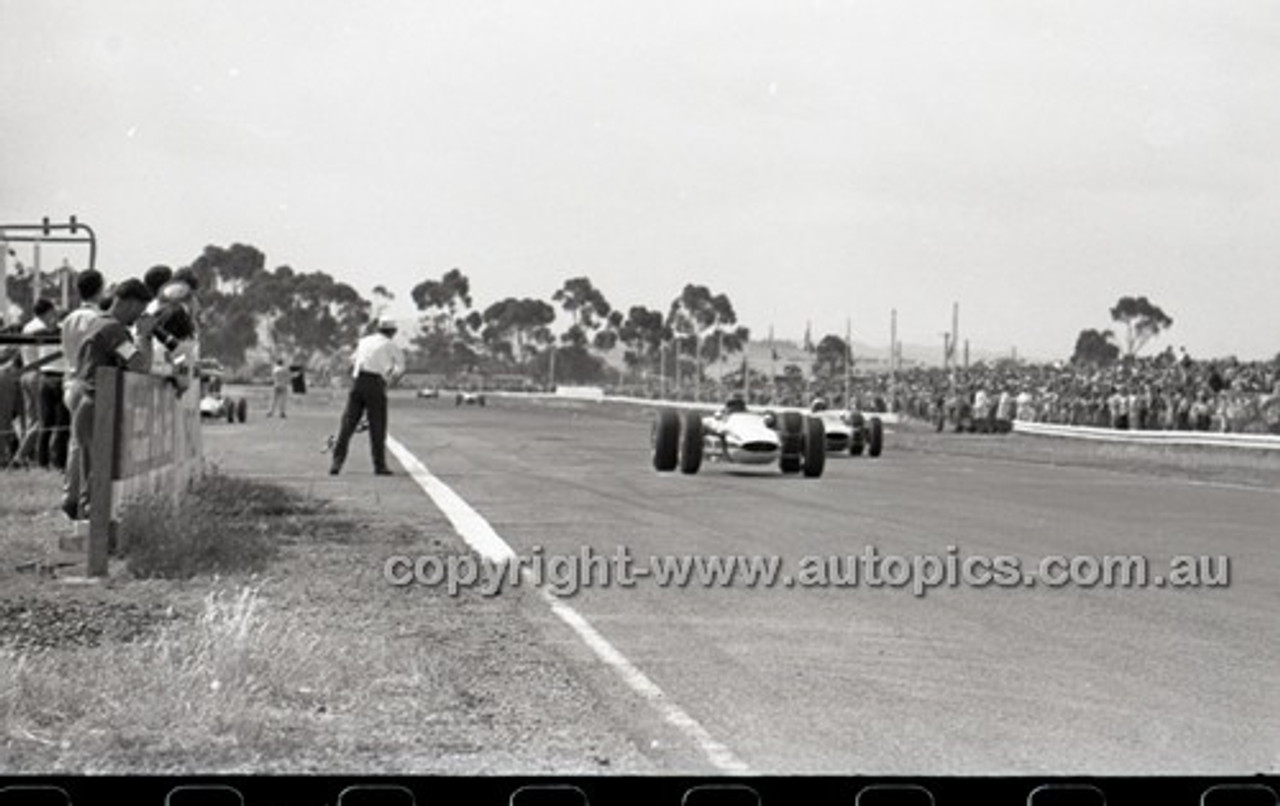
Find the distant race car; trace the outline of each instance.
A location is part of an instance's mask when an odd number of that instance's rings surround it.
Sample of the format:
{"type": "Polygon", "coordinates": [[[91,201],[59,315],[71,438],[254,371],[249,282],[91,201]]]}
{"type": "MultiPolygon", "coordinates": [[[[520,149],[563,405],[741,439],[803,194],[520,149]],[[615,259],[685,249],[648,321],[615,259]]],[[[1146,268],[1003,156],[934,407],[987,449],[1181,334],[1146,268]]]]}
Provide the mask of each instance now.
{"type": "Polygon", "coordinates": [[[824,427],[820,419],[797,412],[749,411],[741,399],[731,399],[724,407],[709,415],[693,411],[682,414],[668,408],[658,412],[652,430],[653,465],[659,472],[670,472],[678,467],[685,474],[697,473],[704,460],[750,466],[776,465],[783,474],[801,473],[810,478],[821,477],[824,468],[826,452],[824,427]]]}
{"type": "Polygon", "coordinates": [[[485,394],[477,392],[467,391],[457,393],[455,399],[455,406],[470,405],[477,405],[483,408],[486,404],[485,394]]]}
{"type": "Polygon", "coordinates": [[[245,398],[232,398],[224,394],[222,389],[224,373],[220,363],[212,359],[205,359],[200,362],[199,370],[201,395],[199,403],[201,419],[225,420],[229,423],[246,423],[248,407],[245,398]]]}
{"type": "Polygon", "coordinates": [[[874,415],[867,416],[857,410],[829,410],[824,401],[816,400],[812,406],[812,415],[822,420],[825,430],[826,449],[828,453],[842,454],[846,452],[852,456],[861,456],[865,449],[871,458],[880,457],[883,446],[883,424],[880,418],[874,415]]]}
{"type": "Polygon", "coordinates": [[[433,388],[423,387],[417,390],[416,397],[420,399],[439,399],[440,393],[438,388],[433,388]]]}

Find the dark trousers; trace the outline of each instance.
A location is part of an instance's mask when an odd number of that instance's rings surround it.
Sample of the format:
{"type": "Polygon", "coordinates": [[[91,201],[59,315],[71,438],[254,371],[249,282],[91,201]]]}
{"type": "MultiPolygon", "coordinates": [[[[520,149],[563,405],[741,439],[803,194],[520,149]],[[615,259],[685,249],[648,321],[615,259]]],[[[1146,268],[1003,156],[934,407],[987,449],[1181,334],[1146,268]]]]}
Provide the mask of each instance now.
{"type": "Polygon", "coordinates": [[[356,377],[347,399],[338,436],[333,449],[333,466],[340,468],[346,459],[350,440],[363,416],[367,413],[369,424],[369,432],[372,460],[375,471],[386,468],[385,445],[387,430],[387,409],[386,382],[380,375],[362,372],[356,377]]]}
{"type": "Polygon", "coordinates": [[[61,374],[41,373],[39,392],[39,413],[41,429],[37,445],[37,463],[42,467],[51,467],[64,471],[67,464],[71,415],[63,401],[63,378],[61,374]]]}

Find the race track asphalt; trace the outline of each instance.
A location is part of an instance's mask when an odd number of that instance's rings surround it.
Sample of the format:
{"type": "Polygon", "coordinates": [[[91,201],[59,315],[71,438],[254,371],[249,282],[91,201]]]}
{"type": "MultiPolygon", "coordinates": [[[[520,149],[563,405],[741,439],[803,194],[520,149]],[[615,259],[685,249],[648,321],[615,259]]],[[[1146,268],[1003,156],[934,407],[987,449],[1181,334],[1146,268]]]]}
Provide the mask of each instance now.
{"type": "MultiPolygon", "coordinates": [[[[895,450],[892,434],[881,460],[831,458],[823,479],[732,473],[711,465],[695,476],[656,473],[649,463],[649,414],[637,408],[603,405],[557,406],[491,398],[486,408],[404,399],[392,402],[392,434],[481,515],[519,554],[580,555],[584,546],[610,556],[622,545],[638,558],[660,555],[782,555],[790,571],[803,555],[859,555],[868,547],[898,555],[1015,555],[1031,563],[1046,555],[1146,555],[1158,569],[1174,554],[1230,557],[1230,585],[1216,589],[937,588],[921,598],[904,589],[775,587],[591,588],[565,599],[618,650],[755,773],[898,774],[1234,774],[1280,769],[1280,491],[1191,484],[1182,479],[895,450]]],[[[615,719],[672,772],[712,772],[698,750],[657,718],[534,597],[528,599],[530,624],[580,668],[615,719]]],[[[351,464],[368,461],[357,443],[351,464]]]]}

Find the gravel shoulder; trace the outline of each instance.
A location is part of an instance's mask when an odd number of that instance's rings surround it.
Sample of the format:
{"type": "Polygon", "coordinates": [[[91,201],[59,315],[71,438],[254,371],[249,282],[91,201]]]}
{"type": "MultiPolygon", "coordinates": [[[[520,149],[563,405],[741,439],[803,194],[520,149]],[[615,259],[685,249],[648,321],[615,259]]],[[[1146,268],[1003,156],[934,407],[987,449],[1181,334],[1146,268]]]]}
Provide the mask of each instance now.
{"type": "Polygon", "coordinates": [[[338,416],[331,406],[303,404],[285,421],[263,419],[258,407],[245,426],[210,425],[205,428],[206,457],[223,472],[284,486],[329,504],[321,516],[266,518],[262,525],[280,540],[280,557],[261,575],[175,580],[132,580],[115,561],[110,579],[98,584],[71,584],[65,578],[84,569],[56,549],[56,537],[69,529],[50,509],[57,498],[57,476],[33,474],[5,477],[6,496],[0,510],[0,769],[13,773],[631,774],[653,772],[654,764],[601,704],[600,695],[546,639],[546,628],[529,622],[527,592],[492,597],[417,585],[400,589],[385,582],[383,566],[391,555],[447,557],[467,551],[450,527],[408,477],[374,478],[363,434],[356,438],[345,474],[331,479],[321,447],[338,416]]]}

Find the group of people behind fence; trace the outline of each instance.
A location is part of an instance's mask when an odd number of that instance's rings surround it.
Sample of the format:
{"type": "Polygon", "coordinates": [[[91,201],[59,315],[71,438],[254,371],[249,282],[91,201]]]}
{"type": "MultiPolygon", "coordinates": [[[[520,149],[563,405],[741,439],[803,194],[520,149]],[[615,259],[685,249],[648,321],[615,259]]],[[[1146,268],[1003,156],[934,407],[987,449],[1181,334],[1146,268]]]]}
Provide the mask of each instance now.
{"type": "Polygon", "coordinates": [[[107,290],[102,273],[92,269],[79,273],[74,281],[80,304],[72,311],[60,311],[51,299],[38,298],[27,321],[5,330],[34,338],[16,349],[0,346],[0,466],[11,469],[36,467],[64,473],[63,511],[73,520],[88,517],[97,370],[104,367],[162,374],[172,379],[175,393],[183,393],[195,377],[196,277],[188,268],[174,272],[166,266],[155,266],[141,278],[129,278],[107,290]]]}

